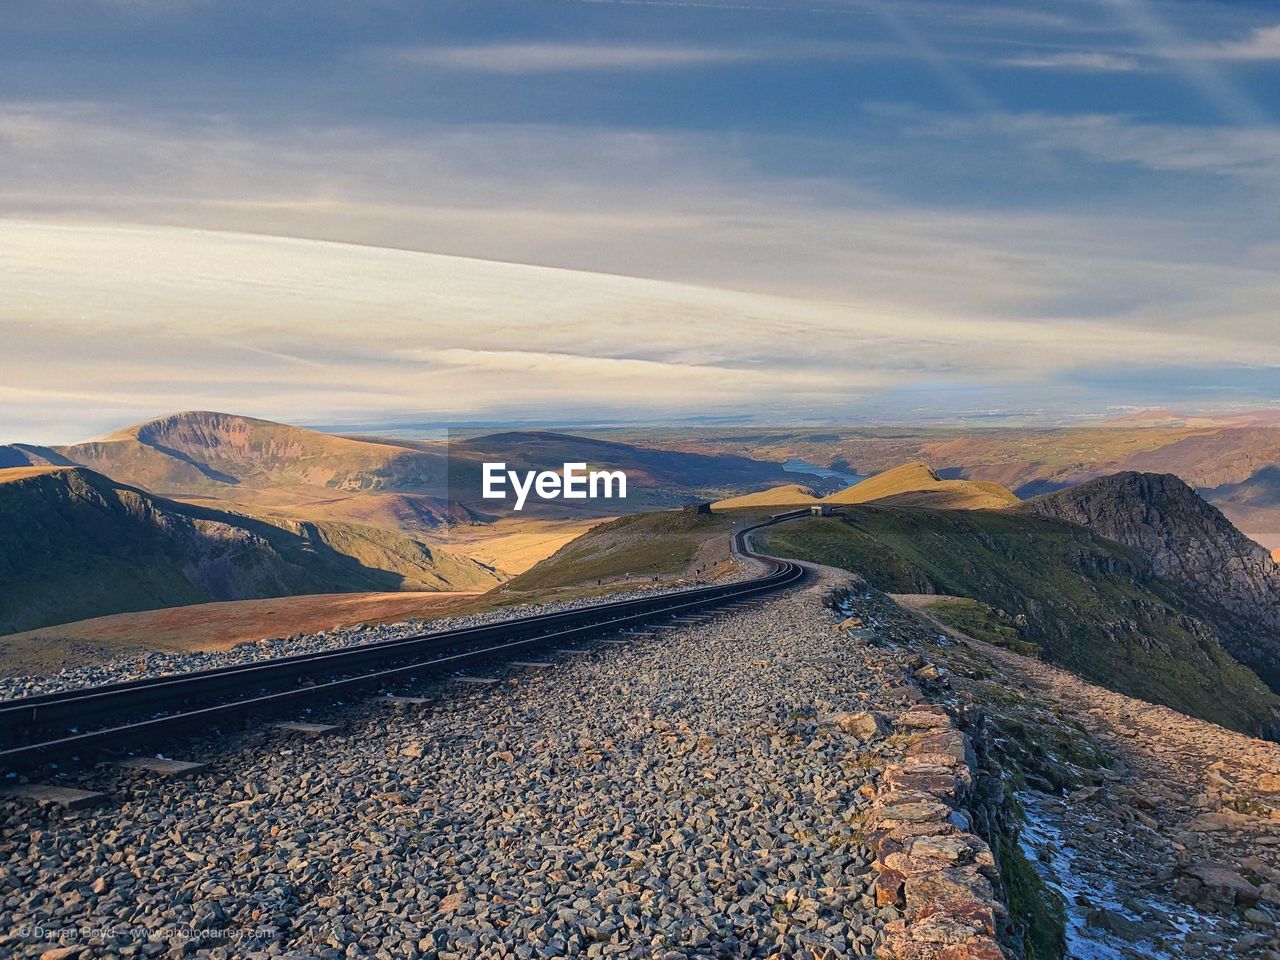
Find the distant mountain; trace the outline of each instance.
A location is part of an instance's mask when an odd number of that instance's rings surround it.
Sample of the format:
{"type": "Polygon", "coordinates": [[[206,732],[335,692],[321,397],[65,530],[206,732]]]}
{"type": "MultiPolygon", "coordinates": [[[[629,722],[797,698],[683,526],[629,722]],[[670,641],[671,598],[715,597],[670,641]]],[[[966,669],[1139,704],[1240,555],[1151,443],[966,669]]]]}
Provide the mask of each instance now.
{"type": "MultiPolygon", "coordinates": [[[[780,465],[739,456],[687,453],[548,432],[508,432],[446,442],[336,436],[264,420],[216,412],[190,411],[136,424],[93,441],[50,449],[16,444],[0,449],[0,461],[14,465],[55,463],[86,466],[119,481],[170,497],[209,497],[271,508],[288,507],[289,514],[306,516],[308,504],[318,517],[360,518],[413,533],[436,524],[477,521],[508,509],[504,502],[481,499],[483,462],[500,461],[517,470],[560,470],[565,462],[586,462],[589,467],[625,471],[629,477],[626,502],[557,502],[556,511],[602,516],[683,503],[805,477],[784,471],[780,465]],[[339,501],[379,494],[380,505],[339,501]]],[[[536,514],[545,507],[532,501],[525,512],[536,514]]]]}
{"type": "Polygon", "coordinates": [[[1217,488],[1246,481],[1262,468],[1280,464],[1280,428],[1263,424],[1196,432],[1155,449],[1138,452],[1118,462],[1115,468],[1120,471],[1159,472],[1173,473],[1196,488],[1217,488]]]}
{"type": "Polygon", "coordinates": [[[862,475],[877,474],[913,460],[931,464],[941,478],[996,482],[1024,498],[1062,489],[1097,477],[1125,471],[1174,473],[1197,489],[1245,532],[1280,536],[1280,506],[1235,496],[1257,475],[1266,482],[1266,469],[1280,467],[1280,410],[1188,416],[1165,410],[1142,411],[1102,424],[1056,428],[1032,427],[857,427],[813,432],[809,430],[710,428],[673,430],[632,430],[622,436],[641,442],[677,445],[682,449],[727,451],[758,458],[842,464],[842,468],[862,475]]]}
{"type": "Polygon", "coordinates": [[[1239,660],[1254,669],[1274,689],[1280,692],[1280,568],[1267,550],[1240,533],[1218,509],[1205,501],[1182,480],[1171,474],[1123,472],[1025,502],[1025,511],[1073,522],[1143,552],[1157,575],[1176,584],[1206,607],[1206,615],[1219,626],[1225,647],[1239,660]]]}
{"type": "Polygon", "coordinates": [[[999,484],[992,482],[942,478],[924,462],[916,461],[882,472],[824,498],[824,502],[834,504],[875,503],[888,506],[925,507],[940,509],[995,509],[1010,506],[1019,502],[1014,494],[999,484]]]}
{"type": "Polygon", "coordinates": [[[232,487],[314,487],[342,491],[410,489],[445,496],[447,475],[444,451],[431,453],[339,437],[264,420],[217,412],[189,411],[139,423],[93,441],[51,448],[57,455],[117,479],[161,494],[226,494],[232,487]]]}
{"type": "Polygon", "coordinates": [[[559,470],[565,462],[585,462],[589,469],[625,470],[628,480],[628,504],[594,504],[596,512],[614,513],[673,506],[767,484],[819,479],[785,471],[780,464],[749,459],[738,455],[690,453],[549,432],[519,432],[498,433],[466,440],[454,440],[449,444],[451,492],[466,500],[479,496],[481,463],[488,461],[504,461],[511,470],[559,470]]]}
{"type": "Polygon", "coordinates": [[[1018,503],[1018,497],[997,483],[942,478],[925,463],[917,461],[887,470],[821,498],[812,488],[797,484],[782,485],[757,492],[717,501],[712,507],[719,509],[733,509],[766,506],[798,506],[819,502],[835,505],[873,503],[886,506],[919,507],[938,509],[998,509],[1018,503]]]}
{"type": "Polygon", "coordinates": [[[210,601],[356,591],[488,589],[502,579],[486,566],[389,531],[352,524],[270,520],[163,499],[82,468],[25,468],[0,470],[0,634],[107,614],[210,601]]]}

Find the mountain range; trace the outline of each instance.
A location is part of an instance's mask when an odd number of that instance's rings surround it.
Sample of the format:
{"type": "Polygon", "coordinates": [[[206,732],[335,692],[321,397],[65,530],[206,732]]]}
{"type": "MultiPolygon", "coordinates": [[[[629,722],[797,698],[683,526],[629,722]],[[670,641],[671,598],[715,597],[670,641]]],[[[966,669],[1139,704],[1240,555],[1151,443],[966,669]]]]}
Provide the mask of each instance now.
{"type": "Polygon", "coordinates": [[[211,601],[347,591],[483,591],[528,568],[605,516],[671,506],[794,477],[778,465],[733,455],[676,452],[546,432],[504,433],[444,441],[343,437],[238,415],[196,411],[149,420],[83,443],[58,446],[10,444],[0,451],[0,634],[105,614],[211,601]],[[518,517],[506,502],[480,499],[482,463],[501,460],[514,470],[559,469],[566,461],[624,470],[628,476],[628,500],[534,502],[518,517]]]}
{"type": "Polygon", "coordinates": [[[259,419],[207,411],[189,411],[139,423],[91,441],[66,446],[0,445],[0,468],[29,465],[82,466],[161,495],[173,497],[209,497],[278,509],[325,508],[353,497],[380,496],[388,512],[393,498],[419,529],[484,519],[510,509],[500,501],[481,501],[482,463],[501,460],[514,470],[557,470],[567,461],[624,470],[628,474],[629,494],[626,503],[558,503],[555,512],[575,511],[598,516],[674,505],[710,495],[791,479],[819,480],[786,472],[780,465],[730,454],[689,453],[548,432],[508,432],[475,437],[420,441],[391,438],[339,436],[259,419]]]}

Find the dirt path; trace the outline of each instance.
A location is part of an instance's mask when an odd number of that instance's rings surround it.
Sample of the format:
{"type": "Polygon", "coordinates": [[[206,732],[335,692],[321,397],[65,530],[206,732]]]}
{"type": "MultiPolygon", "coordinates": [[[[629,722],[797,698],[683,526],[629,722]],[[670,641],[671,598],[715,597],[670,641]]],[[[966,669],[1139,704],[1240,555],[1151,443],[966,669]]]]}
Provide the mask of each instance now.
{"type": "Polygon", "coordinates": [[[1064,828],[1062,835],[1045,838],[1069,846],[1069,869],[1096,895],[1095,922],[1113,932],[1143,935],[1140,906],[1171,896],[1192,909],[1184,918],[1198,928],[1188,931],[1178,955],[1201,956],[1229,946],[1237,956],[1280,956],[1275,924],[1280,910],[1280,744],[1256,739],[1093,685],[1062,669],[965,636],[923,613],[923,605],[937,597],[900,594],[893,599],[968,647],[1016,685],[1023,685],[1079,723],[1124,765],[1120,773],[1063,800],[1046,795],[1033,801],[1037,812],[1064,828]]]}

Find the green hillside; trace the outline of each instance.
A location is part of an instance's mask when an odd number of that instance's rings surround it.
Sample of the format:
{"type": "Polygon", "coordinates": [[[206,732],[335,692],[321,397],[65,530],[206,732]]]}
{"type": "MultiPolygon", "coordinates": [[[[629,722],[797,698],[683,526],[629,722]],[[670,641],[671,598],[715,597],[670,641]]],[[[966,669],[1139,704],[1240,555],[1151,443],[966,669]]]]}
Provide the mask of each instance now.
{"type": "Polygon", "coordinates": [[[849,506],[842,517],[805,518],[765,531],[765,543],[772,552],[855,571],[880,590],[897,593],[935,593],[966,597],[1025,620],[1020,639],[1035,644],[1043,657],[1104,686],[1242,731],[1275,733],[1280,702],[1253,673],[1227,655],[1212,627],[1196,617],[1194,608],[1172,585],[1154,576],[1149,563],[1137,552],[1071,523],[1003,511],[943,511],[849,506]]]}
{"type": "Polygon", "coordinates": [[[600,579],[608,583],[630,575],[633,583],[651,582],[654,576],[666,578],[685,574],[697,561],[710,565],[728,559],[731,521],[723,516],[682,511],[665,511],[632,515],[598,525],[564,546],[553,555],[504,585],[503,593],[546,591],[578,586],[590,586],[600,579]]]}
{"type": "Polygon", "coordinates": [[[389,531],[341,523],[304,523],[264,519],[170,501],[112,481],[87,469],[65,469],[43,472],[26,470],[16,479],[0,483],[0,634],[96,616],[209,601],[356,591],[485,589],[500,579],[484,566],[389,531]]]}

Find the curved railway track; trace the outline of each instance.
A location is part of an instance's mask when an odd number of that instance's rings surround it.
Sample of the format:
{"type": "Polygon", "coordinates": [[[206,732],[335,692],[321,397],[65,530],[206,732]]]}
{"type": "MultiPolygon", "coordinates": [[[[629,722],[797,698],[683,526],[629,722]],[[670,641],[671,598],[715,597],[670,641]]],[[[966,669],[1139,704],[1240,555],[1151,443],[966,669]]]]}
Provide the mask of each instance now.
{"type": "Polygon", "coordinates": [[[18,770],[70,757],[152,743],[157,734],[196,727],[209,727],[248,715],[272,712],[291,705],[337,699],[358,688],[383,686],[395,681],[430,676],[538,650],[553,642],[564,644],[630,628],[652,627],[679,615],[703,613],[795,586],[806,578],[801,564],[758,554],[750,544],[751,532],[803,513],[783,513],[733,534],[733,553],[765,564],[762,575],[730,584],[598,604],[565,612],[534,615],[489,625],[426,633],[393,640],[264,661],[58,692],[0,702],[0,771],[18,770]]]}

